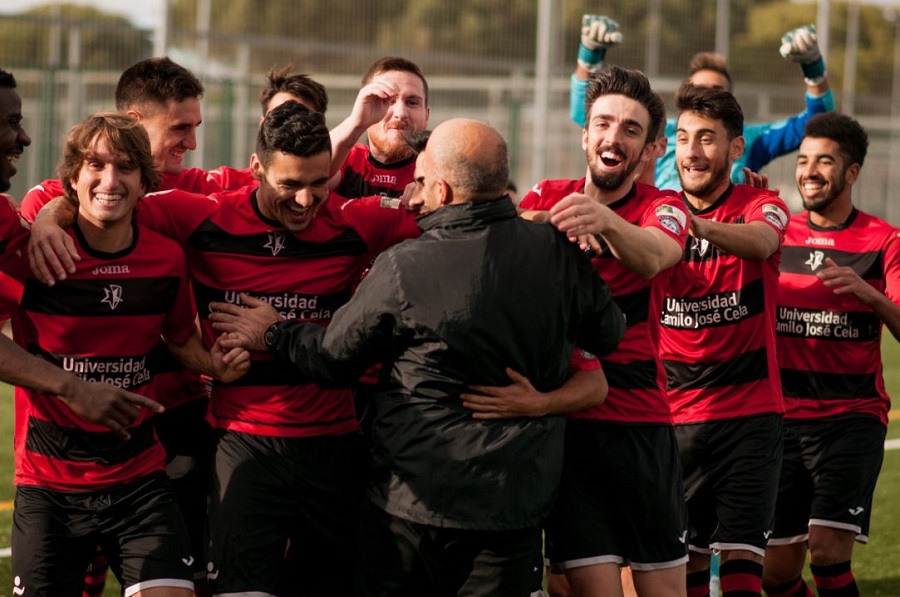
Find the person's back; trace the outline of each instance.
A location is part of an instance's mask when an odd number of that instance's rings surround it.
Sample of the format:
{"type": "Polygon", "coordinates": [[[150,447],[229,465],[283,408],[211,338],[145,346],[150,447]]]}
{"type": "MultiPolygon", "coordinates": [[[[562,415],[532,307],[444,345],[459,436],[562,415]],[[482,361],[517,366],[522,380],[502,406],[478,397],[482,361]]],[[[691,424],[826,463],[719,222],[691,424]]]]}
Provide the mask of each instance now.
{"type": "Polygon", "coordinates": [[[494,529],[522,528],[542,517],[558,479],[563,418],[518,419],[472,424],[471,412],[463,407],[458,395],[471,385],[505,385],[507,366],[526,375],[538,390],[547,391],[561,385],[568,373],[568,359],[581,322],[572,305],[583,304],[590,290],[578,287],[579,269],[591,273],[589,262],[576,254],[578,249],[550,226],[533,224],[516,217],[515,207],[503,197],[497,200],[447,206],[421,219],[422,238],[393,247],[377,260],[375,268],[392,272],[398,304],[387,309],[402,314],[394,334],[409,339],[392,362],[390,380],[375,399],[375,444],[384,448],[375,454],[375,481],[369,496],[388,511],[426,524],[494,529]],[[452,447],[434,430],[443,428],[454,434],[452,447]],[[443,498],[438,502],[420,499],[423,492],[443,498]],[[385,454],[406,454],[406,458],[380,458],[385,454]],[[392,495],[371,495],[385,489],[392,495]],[[512,453],[518,465],[510,468],[512,453]]]}

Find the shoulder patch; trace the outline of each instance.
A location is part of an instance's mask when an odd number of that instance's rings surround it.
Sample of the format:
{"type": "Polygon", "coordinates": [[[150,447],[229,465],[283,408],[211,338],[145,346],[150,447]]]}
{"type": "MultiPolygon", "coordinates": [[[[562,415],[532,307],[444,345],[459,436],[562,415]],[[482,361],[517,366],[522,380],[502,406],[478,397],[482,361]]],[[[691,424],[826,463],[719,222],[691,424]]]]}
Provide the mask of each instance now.
{"type": "Polygon", "coordinates": [[[765,219],[780,230],[784,230],[786,228],[789,218],[785,211],[775,205],[767,204],[762,206],[762,211],[765,219]]]}

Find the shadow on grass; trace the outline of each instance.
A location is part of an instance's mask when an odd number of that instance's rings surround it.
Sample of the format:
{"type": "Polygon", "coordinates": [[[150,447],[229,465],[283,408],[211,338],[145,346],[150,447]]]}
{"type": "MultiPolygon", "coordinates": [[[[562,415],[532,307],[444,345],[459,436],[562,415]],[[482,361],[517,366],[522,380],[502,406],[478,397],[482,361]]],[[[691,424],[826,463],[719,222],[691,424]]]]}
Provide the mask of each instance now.
{"type": "Polygon", "coordinates": [[[857,584],[859,589],[860,595],[868,597],[874,596],[891,597],[900,597],[900,577],[890,577],[874,580],[857,579],[857,584]]]}

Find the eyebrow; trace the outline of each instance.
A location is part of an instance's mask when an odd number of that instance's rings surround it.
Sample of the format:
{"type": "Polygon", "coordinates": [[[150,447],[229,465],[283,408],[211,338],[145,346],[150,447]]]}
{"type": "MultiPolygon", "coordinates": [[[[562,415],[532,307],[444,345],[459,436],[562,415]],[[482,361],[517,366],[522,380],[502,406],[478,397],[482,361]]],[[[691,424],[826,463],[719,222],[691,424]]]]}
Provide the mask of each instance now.
{"type": "MultiPolygon", "coordinates": [[[[598,119],[607,121],[616,120],[616,117],[610,114],[598,114],[591,119],[591,121],[598,120],[598,119]]],[[[622,124],[636,126],[643,130],[644,126],[638,121],[634,119],[626,119],[622,121],[622,124]]]]}

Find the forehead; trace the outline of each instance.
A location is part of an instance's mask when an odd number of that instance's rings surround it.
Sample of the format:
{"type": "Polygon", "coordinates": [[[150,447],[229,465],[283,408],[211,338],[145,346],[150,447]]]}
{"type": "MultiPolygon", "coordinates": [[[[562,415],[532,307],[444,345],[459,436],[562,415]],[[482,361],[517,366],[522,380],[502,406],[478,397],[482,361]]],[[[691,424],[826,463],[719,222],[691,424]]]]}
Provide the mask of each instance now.
{"type": "Polygon", "coordinates": [[[401,96],[413,96],[425,99],[425,91],[424,84],[421,78],[414,74],[406,71],[391,70],[380,73],[373,78],[373,80],[384,80],[393,83],[399,87],[401,96]]]}
{"type": "Polygon", "coordinates": [[[330,171],[331,155],[327,150],[311,156],[302,157],[279,151],[275,151],[269,164],[265,170],[277,179],[286,179],[304,181],[313,181],[328,177],[330,171]]]}
{"type": "Polygon", "coordinates": [[[806,155],[831,155],[836,158],[840,158],[840,147],[838,143],[831,139],[819,137],[804,137],[799,148],[799,152],[806,155]]]}
{"type": "Polygon", "coordinates": [[[729,90],[729,81],[724,75],[716,71],[710,70],[699,70],[691,76],[690,80],[693,85],[701,87],[726,90],[729,90]]]}
{"type": "Polygon", "coordinates": [[[4,119],[10,115],[21,115],[21,97],[15,88],[0,87],[0,114],[4,119]]]}
{"type": "Polygon", "coordinates": [[[157,105],[151,109],[148,118],[150,120],[170,125],[181,124],[199,124],[201,120],[200,101],[198,98],[187,98],[181,101],[168,100],[165,105],[157,105]]]}
{"type": "Polygon", "coordinates": [[[622,95],[614,94],[599,96],[591,106],[590,117],[592,119],[601,115],[605,117],[618,121],[636,121],[646,128],[649,126],[650,120],[649,112],[641,103],[634,99],[622,95]]]}
{"type": "Polygon", "coordinates": [[[698,112],[687,111],[681,113],[678,118],[677,127],[679,131],[693,132],[702,131],[712,131],[722,136],[726,136],[727,132],[722,120],[708,117],[698,112]]]}

